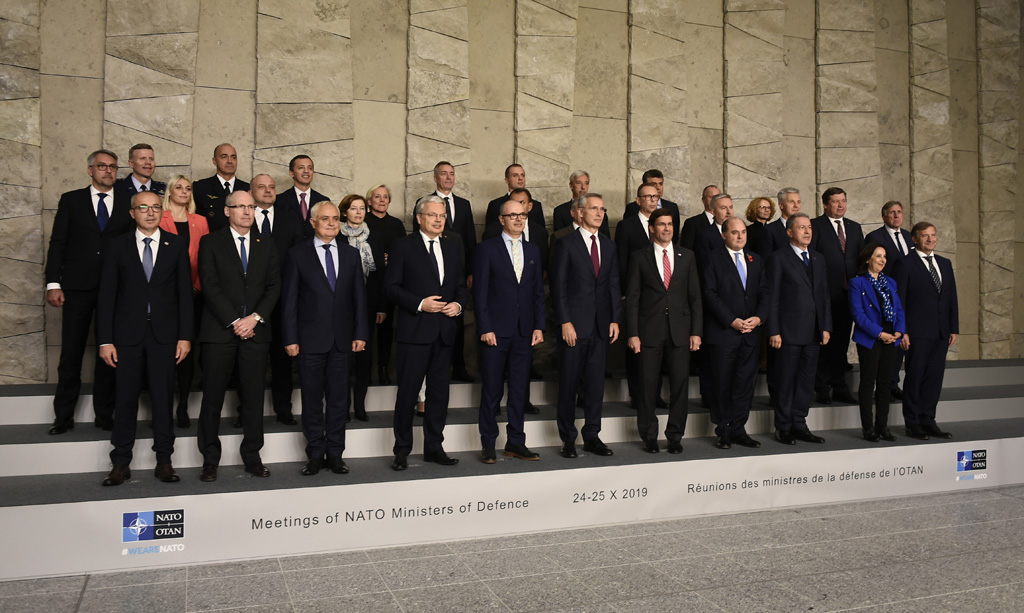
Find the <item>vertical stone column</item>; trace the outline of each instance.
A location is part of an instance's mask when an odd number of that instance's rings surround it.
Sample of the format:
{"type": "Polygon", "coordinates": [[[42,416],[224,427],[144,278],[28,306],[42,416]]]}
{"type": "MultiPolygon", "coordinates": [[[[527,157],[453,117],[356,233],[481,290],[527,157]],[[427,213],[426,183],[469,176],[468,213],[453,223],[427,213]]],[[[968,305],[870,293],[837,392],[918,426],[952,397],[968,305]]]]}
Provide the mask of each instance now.
{"type": "MultiPolygon", "coordinates": [[[[1024,357],[1024,223],[1015,223],[1015,245],[1013,334],[1012,338],[1011,357],[1016,358],[1024,357]]],[[[1018,105],[1018,140],[1024,121],[1024,105],[1018,105]]],[[[1024,219],[1024,202],[1018,197],[1016,209],[1016,219],[1024,219]]],[[[1017,194],[1024,194],[1024,173],[1017,172],[1018,188],[1017,194]]],[[[1018,146],[1018,169],[1024,168],[1024,152],[1018,146]]],[[[1024,75],[1024,46],[1021,46],[1019,72],[1024,75]]],[[[1018,99],[1024,95],[1024,79],[1020,79],[1018,99]]],[[[1022,19],[1020,36],[1024,38],[1024,19],[1022,19]]]]}
{"type": "Polygon", "coordinates": [[[976,4],[978,69],[979,175],[980,216],[979,225],[980,259],[980,358],[985,359],[1009,358],[1010,354],[1013,308],[1014,256],[1014,216],[1017,206],[1018,99],[1020,84],[1019,62],[1020,42],[1020,6],[1018,0],[978,0],[976,4]]]}
{"type": "MultiPolygon", "coordinates": [[[[406,160],[406,199],[407,215],[410,220],[416,200],[435,189],[432,177],[433,166],[439,161],[447,160],[457,169],[455,192],[472,200],[470,184],[469,59],[467,0],[454,0],[444,3],[427,0],[411,0],[408,51],[408,125],[406,160]]],[[[481,215],[478,202],[476,217],[481,215]]]]}
{"type": "Polygon", "coordinates": [[[859,222],[867,225],[866,232],[880,225],[880,207],[887,200],[897,200],[903,203],[908,229],[911,215],[911,154],[910,49],[909,0],[875,0],[874,14],[876,23],[875,40],[875,65],[877,73],[877,96],[878,101],[877,124],[881,179],[883,197],[881,202],[874,203],[874,211],[859,222]]]}
{"type": "Polygon", "coordinates": [[[40,382],[46,380],[46,349],[42,284],[43,238],[42,228],[40,102],[40,61],[39,2],[4,3],[0,11],[0,82],[3,86],[0,90],[0,268],[4,272],[0,284],[0,384],[40,382]]]}
{"type": "Polygon", "coordinates": [[[516,0],[516,29],[515,160],[526,168],[529,189],[552,209],[565,196],[569,167],[575,84],[578,0],[516,0]]]}
{"type": "Polygon", "coordinates": [[[288,163],[296,154],[308,155],[313,159],[317,175],[313,187],[337,203],[352,190],[353,166],[352,52],[350,41],[350,19],[348,3],[326,4],[305,0],[292,2],[261,0],[257,20],[257,68],[254,173],[266,173],[274,177],[280,192],[293,185],[288,175],[288,163]]]}
{"type": "MultiPolygon", "coordinates": [[[[782,105],[783,139],[781,187],[795,187],[801,190],[805,210],[813,210],[816,184],[816,150],[815,139],[816,127],[815,104],[815,23],[814,0],[786,0],[785,6],[783,45],[782,105]]],[[[768,194],[774,199],[777,193],[768,194]]]]}
{"type": "Polygon", "coordinates": [[[689,171],[689,193],[680,193],[668,187],[669,199],[679,202],[681,215],[689,217],[703,210],[700,200],[701,189],[708,184],[724,185],[724,101],[723,97],[724,41],[724,2],[710,2],[706,0],[682,0],[678,2],[663,2],[658,4],[666,7],[679,6],[686,21],[681,27],[683,33],[687,104],[683,116],[688,127],[689,171]]]}
{"type": "Polygon", "coordinates": [[[685,7],[679,2],[666,3],[655,0],[632,0],[630,4],[628,100],[628,170],[626,200],[632,200],[644,171],[653,168],[661,170],[666,178],[666,198],[678,202],[683,208],[681,215],[687,212],[685,204],[692,191],[690,168],[690,138],[687,119],[689,113],[687,91],[691,71],[687,59],[685,7]]]}
{"type": "Polygon", "coordinates": [[[737,214],[741,216],[748,202],[755,196],[773,196],[780,187],[782,160],[782,128],[783,21],[785,13],[781,0],[726,0],[724,20],[725,98],[725,185],[722,190],[732,194],[737,214]]]}
{"type": "MultiPolygon", "coordinates": [[[[819,194],[831,186],[840,186],[847,192],[849,201],[848,218],[859,222],[878,220],[878,210],[883,198],[878,140],[875,51],[874,0],[851,2],[847,0],[817,0],[816,83],[817,111],[817,178],[819,194]]],[[[810,213],[809,198],[804,198],[805,210],[810,213]]],[[[815,196],[816,205],[820,211],[820,198],[815,196]]]]}
{"type": "Polygon", "coordinates": [[[200,1],[190,0],[171,5],[160,5],[148,10],[139,10],[136,3],[125,0],[108,0],[103,89],[104,97],[103,146],[119,154],[120,177],[129,174],[127,153],[132,144],[144,142],[153,146],[159,167],[154,176],[158,180],[165,181],[178,171],[188,176],[192,158],[193,112],[200,1]]]}

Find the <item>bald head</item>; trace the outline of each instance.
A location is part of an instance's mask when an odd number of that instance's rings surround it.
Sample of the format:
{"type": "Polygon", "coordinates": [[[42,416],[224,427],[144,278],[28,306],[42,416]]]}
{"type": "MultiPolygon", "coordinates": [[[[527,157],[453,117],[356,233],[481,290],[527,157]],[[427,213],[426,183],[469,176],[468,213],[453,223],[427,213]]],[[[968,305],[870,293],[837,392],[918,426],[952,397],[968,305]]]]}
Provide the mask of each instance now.
{"type": "Polygon", "coordinates": [[[252,196],[257,206],[263,209],[269,209],[274,203],[276,199],[276,186],[273,178],[266,174],[258,174],[251,179],[249,192],[252,196]]]}

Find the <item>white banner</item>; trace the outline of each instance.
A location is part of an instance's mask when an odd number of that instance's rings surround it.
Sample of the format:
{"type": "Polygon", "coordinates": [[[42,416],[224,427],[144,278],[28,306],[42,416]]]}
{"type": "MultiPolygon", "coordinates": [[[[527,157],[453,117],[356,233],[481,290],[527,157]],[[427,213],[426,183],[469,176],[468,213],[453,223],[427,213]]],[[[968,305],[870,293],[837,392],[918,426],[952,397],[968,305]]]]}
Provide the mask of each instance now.
{"type": "Polygon", "coordinates": [[[118,570],[420,543],[579,527],[998,486],[1023,482],[1024,476],[1017,468],[1024,465],[1024,438],[826,451],[590,468],[267,491],[0,508],[0,540],[7,555],[0,557],[0,579],[118,570]]]}

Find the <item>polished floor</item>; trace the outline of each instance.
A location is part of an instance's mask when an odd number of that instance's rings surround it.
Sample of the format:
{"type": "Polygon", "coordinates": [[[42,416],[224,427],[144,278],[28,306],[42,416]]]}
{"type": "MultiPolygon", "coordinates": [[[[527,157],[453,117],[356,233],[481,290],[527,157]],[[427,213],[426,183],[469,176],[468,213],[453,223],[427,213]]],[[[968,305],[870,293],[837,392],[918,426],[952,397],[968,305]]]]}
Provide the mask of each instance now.
{"type": "Polygon", "coordinates": [[[816,611],[927,612],[971,609],[991,613],[1024,611],[1024,485],[999,488],[786,509],[364,551],[276,558],[119,573],[96,574],[0,583],[0,611],[87,611],[114,612],[217,611],[272,612],[569,611],[590,612],[681,611],[720,612],[816,611]]]}

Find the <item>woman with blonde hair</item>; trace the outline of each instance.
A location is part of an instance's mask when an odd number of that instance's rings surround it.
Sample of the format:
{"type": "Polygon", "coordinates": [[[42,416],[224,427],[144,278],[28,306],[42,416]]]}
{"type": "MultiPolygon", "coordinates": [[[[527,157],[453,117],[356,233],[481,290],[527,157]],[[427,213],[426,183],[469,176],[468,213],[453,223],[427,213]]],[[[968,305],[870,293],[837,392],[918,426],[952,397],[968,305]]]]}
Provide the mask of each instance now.
{"type": "MultiPolygon", "coordinates": [[[[366,217],[366,223],[378,242],[383,253],[383,262],[379,263],[380,268],[385,268],[387,264],[387,255],[393,242],[406,235],[406,229],[402,221],[388,213],[391,200],[391,191],[385,184],[379,184],[372,187],[367,191],[366,200],[369,206],[366,217]]],[[[394,334],[394,308],[382,297],[381,312],[376,319],[378,382],[382,385],[390,385],[389,367],[394,334]]],[[[366,352],[370,353],[369,343],[366,352]]]]}

